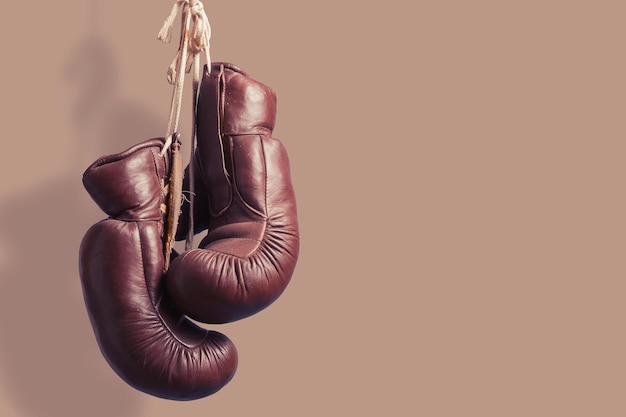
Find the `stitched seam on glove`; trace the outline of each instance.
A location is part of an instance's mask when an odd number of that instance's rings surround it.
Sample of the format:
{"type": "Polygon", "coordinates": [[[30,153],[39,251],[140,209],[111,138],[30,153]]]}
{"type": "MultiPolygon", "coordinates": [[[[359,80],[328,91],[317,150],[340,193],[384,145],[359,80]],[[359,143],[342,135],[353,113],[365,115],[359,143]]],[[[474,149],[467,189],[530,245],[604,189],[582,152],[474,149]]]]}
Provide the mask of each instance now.
{"type": "MultiPolygon", "coordinates": [[[[232,183],[236,192],[244,206],[254,213],[260,216],[265,219],[267,219],[267,214],[260,211],[254,208],[248,203],[240,192],[237,180],[235,161],[234,155],[234,151],[231,151],[231,164],[233,168],[233,179],[232,183]]],[[[264,207],[264,211],[267,212],[267,190],[268,186],[267,163],[266,155],[263,143],[263,139],[262,135],[254,135],[257,136],[261,145],[263,160],[263,166],[265,178],[264,201],[263,203],[264,207]]],[[[234,149],[233,137],[229,135],[230,148],[234,149]]]]}

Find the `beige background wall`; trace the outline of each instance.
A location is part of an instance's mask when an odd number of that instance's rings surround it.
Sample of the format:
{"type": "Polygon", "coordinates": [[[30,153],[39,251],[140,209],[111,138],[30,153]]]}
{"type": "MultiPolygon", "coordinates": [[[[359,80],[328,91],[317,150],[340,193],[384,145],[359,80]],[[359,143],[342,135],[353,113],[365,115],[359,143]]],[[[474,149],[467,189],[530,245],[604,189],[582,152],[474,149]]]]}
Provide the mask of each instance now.
{"type": "MultiPolygon", "coordinates": [[[[102,154],[117,152],[141,140],[164,134],[171,89],[163,77],[177,46],[158,43],[156,35],[172,1],[40,1],[4,3],[0,39],[3,58],[1,94],[3,139],[0,190],[0,416],[17,417],[270,416],[623,416],[626,412],[625,220],[626,7],[617,1],[431,1],[425,2],[289,1],[205,2],[213,28],[213,58],[233,62],[276,90],[279,100],[277,133],[289,150],[298,199],[302,238],[301,257],[291,285],[280,300],[257,316],[219,328],[239,346],[240,366],[234,380],[215,396],[187,404],[156,399],[130,389],[109,369],[98,351],[85,313],[77,271],[77,247],[87,227],[104,216],[81,188],[80,176],[85,167],[102,154]]],[[[187,107],[182,136],[189,130],[187,107]]]]}

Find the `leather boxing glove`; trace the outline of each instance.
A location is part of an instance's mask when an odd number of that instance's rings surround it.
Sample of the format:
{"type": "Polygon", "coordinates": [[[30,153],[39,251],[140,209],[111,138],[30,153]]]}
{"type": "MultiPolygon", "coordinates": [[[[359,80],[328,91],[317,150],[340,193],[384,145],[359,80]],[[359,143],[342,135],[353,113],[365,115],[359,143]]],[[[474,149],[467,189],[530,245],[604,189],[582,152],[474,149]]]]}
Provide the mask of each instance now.
{"type": "MultiPolygon", "coordinates": [[[[267,307],[284,291],[294,271],[299,250],[299,236],[295,197],[291,181],[288,157],[285,148],[279,140],[272,137],[276,114],[276,95],[270,88],[256,81],[232,64],[214,63],[210,72],[205,68],[200,88],[197,107],[197,148],[192,162],[195,174],[194,229],[196,233],[208,229],[198,248],[187,251],[173,260],[166,279],[168,293],[179,308],[192,319],[207,323],[222,323],[234,321],[251,315],[267,307]]],[[[189,204],[183,206],[180,226],[186,228],[189,209],[189,204]]],[[[184,234],[179,227],[179,238],[184,234]]]]}
{"type": "Polygon", "coordinates": [[[84,186],[98,205],[110,217],[95,224],[86,233],[80,247],[79,264],[85,302],[98,344],[107,361],[119,376],[137,389],[158,397],[179,400],[197,399],[214,393],[226,384],[234,375],[237,365],[237,351],[232,342],[224,335],[198,327],[173,307],[164,291],[164,262],[162,236],[164,225],[163,207],[165,200],[164,190],[169,176],[169,158],[158,156],[164,140],[152,139],[138,144],[119,154],[101,158],[86,170],[83,177],[84,186]]]}

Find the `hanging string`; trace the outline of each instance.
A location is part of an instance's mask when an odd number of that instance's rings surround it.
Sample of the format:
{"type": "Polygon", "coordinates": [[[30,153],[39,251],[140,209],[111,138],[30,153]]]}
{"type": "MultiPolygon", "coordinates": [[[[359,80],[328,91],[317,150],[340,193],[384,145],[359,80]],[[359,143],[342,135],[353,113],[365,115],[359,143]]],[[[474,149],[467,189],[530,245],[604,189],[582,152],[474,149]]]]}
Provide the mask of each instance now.
{"type": "Polygon", "coordinates": [[[173,23],[175,19],[179,9],[185,1],[180,0],[175,2],[158,35],[157,34],[157,39],[167,43],[171,40],[171,34],[173,23]]]}
{"type": "Polygon", "coordinates": [[[178,136],[178,127],[182,102],[185,73],[190,71],[193,63],[194,70],[193,77],[192,112],[193,116],[191,146],[191,155],[189,167],[190,200],[189,221],[189,227],[185,246],[185,250],[192,248],[194,227],[193,216],[194,188],[193,161],[195,151],[196,135],[196,112],[200,78],[200,55],[203,51],[208,67],[211,67],[210,50],[211,28],[202,2],[198,0],[176,0],[157,37],[161,41],[170,42],[173,24],[178,13],[182,8],[181,31],[181,38],[179,48],[168,70],[167,75],[168,82],[174,85],[164,144],[160,153],[162,157],[170,147],[172,162],[169,189],[168,212],[168,219],[166,227],[164,250],[165,260],[165,271],[169,266],[169,262],[172,246],[178,223],[178,219],[182,203],[182,180],[183,174],[180,160],[178,136]]]}
{"type": "MultiPolygon", "coordinates": [[[[161,152],[163,156],[171,144],[172,136],[178,129],[179,118],[183,92],[184,76],[191,68],[192,60],[200,60],[199,54],[204,52],[207,65],[211,67],[210,48],[211,27],[202,2],[198,0],[177,0],[158,34],[157,38],[164,42],[170,42],[173,24],[179,9],[183,9],[181,41],[179,48],[168,70],[167,75],[168,82],[174,85],[166,135],[166,141],[161,152]],[[193,57],[188,63],[188,56],[193,57]]],[[[194,112],[196,98],[194,93],[194,112]]]]}

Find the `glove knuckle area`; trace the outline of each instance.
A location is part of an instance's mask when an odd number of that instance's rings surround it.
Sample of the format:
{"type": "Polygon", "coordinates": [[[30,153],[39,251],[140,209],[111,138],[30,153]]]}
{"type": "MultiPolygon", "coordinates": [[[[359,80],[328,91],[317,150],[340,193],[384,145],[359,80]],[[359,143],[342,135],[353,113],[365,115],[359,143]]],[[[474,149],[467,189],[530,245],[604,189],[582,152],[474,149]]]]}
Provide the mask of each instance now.
{"type": "Polygon", "coordinates": [[[234,344],[223,334],[198,328],[197,331],[203,333],[203,341],[191,347],[172,333],[172,330],[163,325],[161,321],[155,318],[135,322],[125,344],[126,352],[117,363],[112,363],[114,370],[129,384],[140,390],[162,398],[181,400],[190,400],[204,397],[215,393],[231,380],[236,370],[238,358],[234,344]]]}
{"type": "Polygon", "coordinates": [[[185,252],[173,261],[166,278],[166,284],[168,295],[182,312],[195,320],[213,324],[232,322],[252,315],[266,308],[282,294],[290,280],[295,266],[298,250],[297,234],[284,234],[278,230],[275,234],[267,231],[261,241],[243,238],[225,238],[211,242],[203,249],[196,249],[185,252]],[[255,249],[245,256],[233,254],[243,246],[255,249]]]}
{"type": "MultiPolygon", "coordinates": [[[[144,222],[126,222],[109,219],[95,224],[86,234],[81,247],[81,274],[87,307],[97,340],[103,355],[116,373],[130,385],[139,390],[158,397],[177,400],[189,400],[204,397],[217,391],[231,380],[236,370],[238,358],[234,344],[223,334],[200,328],[183,316],[158,294],[150,294],[150,282],[155,283],[162,279],[160,268],[143,268],[149,260],[144,240],[152,237],[151,229],[157,229],[157,224],[144,222]]],[[[152,256],[161,257],[158,251],[152,256]]]]}

